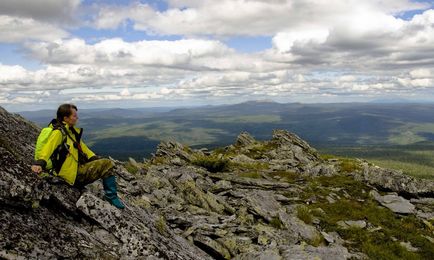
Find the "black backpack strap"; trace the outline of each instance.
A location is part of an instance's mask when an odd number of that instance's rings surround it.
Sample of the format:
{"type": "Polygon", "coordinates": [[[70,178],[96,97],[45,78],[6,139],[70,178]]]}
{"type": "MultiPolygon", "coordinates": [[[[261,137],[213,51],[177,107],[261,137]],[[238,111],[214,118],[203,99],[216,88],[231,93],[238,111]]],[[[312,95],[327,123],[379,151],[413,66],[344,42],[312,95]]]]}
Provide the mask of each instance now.
{"type": "Polygon", "coordinates": [[[76,131],[74,127],[73,128],[72,126],[71,131],[74,135],[76,137],[76,141],[79,145],[81,140],[81,139],[83,132],[83,128],[80,128],[78,133],[77,131],[76,131]]]}
{"type": "Polygon", "coordinates": [[[84,164],[88,162],[89,160],[88,156],[83,152],[80,141],[81,141],[81,137],[83,132],[83,130],[81,127],[79,133],[76,131],[74,127],[73,127],[71,128],[70,128],[73,133],[75,137],[75,140],[70,136],[68,131],[66,131],[66,132],[68,136],[73,142],[74,146],[78,151],[78,160],[79,164],[84,164]]]}
{"type": "Polygon", "coordinates": [[[58,173],[59,173],[63,164],[66,159],[66,158],[69,153],[69,147],[66,141],[67,137],[67,133],[63,127],[56,128],[61,131],[62,135],[62,140],[61,144],[57,146],[51,157],[51,158],[53,165],[53,169],[58,173]]]}
{"type": "Polygon", "coordinates": [[[53,153],[50,158],[53,164],[53,168],[52,168],[49,173],[53,175],[55,170],[58,174],[69,152],[69,147],[67,144],[67,132],[64,126],[55,119],[53,119],[50,123],[53,127],[53,131],[55,130],[59,130],[62,134],[62,141],[60,145],[58,145],[53,153]]]}
{"type": "Polygon", "coordinates": [[[58,125],[58,123],[57,119],[52,119],[51,122],[47,125],[49,126],[50,124],[54,127],[53,128],[58,125]]]}

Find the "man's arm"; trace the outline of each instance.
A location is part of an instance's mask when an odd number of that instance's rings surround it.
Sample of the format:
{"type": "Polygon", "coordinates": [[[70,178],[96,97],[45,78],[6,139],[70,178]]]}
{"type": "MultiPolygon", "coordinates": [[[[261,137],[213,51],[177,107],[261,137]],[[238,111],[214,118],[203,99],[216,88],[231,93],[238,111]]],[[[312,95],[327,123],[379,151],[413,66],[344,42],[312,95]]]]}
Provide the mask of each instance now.
{"type": "Polygon", "coordinates": [[[89,157],[89,161],[91,161],[99,158],[94,152],[89,149],[85,143],[81,140],[80,143],[80,145],[83,151],[87,156],[88,159],[89,157]]]}

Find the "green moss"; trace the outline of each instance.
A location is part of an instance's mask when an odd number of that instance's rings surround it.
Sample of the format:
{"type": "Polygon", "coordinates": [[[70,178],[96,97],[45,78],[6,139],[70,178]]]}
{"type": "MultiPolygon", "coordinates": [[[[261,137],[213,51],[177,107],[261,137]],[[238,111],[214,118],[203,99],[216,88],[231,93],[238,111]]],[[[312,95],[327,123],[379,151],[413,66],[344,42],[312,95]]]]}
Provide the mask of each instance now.
{"type": "Polygon", "coordinates": [[[265,157],[264,154],[269,151],[277,148],[277,144],[270,142],[267,142],[263,143],[259,143],[255,145],[246,152],[244,154],[251,158],[256,159],[260,159],[265,157]]]}
{"type": "Polygon", "coordinates": [[[314,236],[314,238],[306,242],[309,244],[313,246],[317,247],[321,245],[325,244],[325,241],[323,237],[318,233],[314,236]]]}
{"type": "Polygon", "coordinates": [[[252,178],[262,178],[262,174],[261,173],[269,167],[268,163],[258,162],[247,163],[243,162],[234,162],[230,161],[228,165],[228,170],[237,174],[238,176],[252,178]]]}
{"type": "Polygon", "coordinates": [[[399,160],[399,158],[395,159],[395,158],[391,160],[387,159],[369,159],[372,165],[374,164],[384,168],[388,168],[403,171],[403,173],[417,178],[428,179],[434,180],[434,167],[431,165],[425,165],[418,162],[408,162],[399,160]]]}
{"type": "Polygon", "coordinates": [[[124,164],[125,169],[130,173],[136,175],[139,170],[139,168],[133,164],[129,162],[128,162],[124,164]]]}
{"type": "Polygon", "coordinates": [[[248,211],[246,207],[242,206],[236,212],[237,217],[237,221],[242,225],[253,225],[255,222],[255,220],[252,214],[248,213],[248,211]]]}
{"type": "Polygon", "coordinates": [[[333,159],[337,158],[337,156],[330,154],[320,154],[320,158],[324,160],[333,159]]]}
{"type": "Polygon", "coordinates": [[[229,159],[226,158],[222,156],[214,155],[207,156],[205,155],[196,155],[195,159],[192,162],[192,164],[206,168],[208,171],[213,172],[221,172],[229,170],[229,159]]]}
{"type": "MultiPolygon", "coordinates": [[[[313,196],[316,197],[317,202],[313,204],[297,208],[297,216],[307,224],[311,223],[312,216],[318,218],[322,229],[328,232],[337,231],[344,240],[349,241],[346,246],[355,250],[363,252],[372,259],[431,259],[434,254],[434,248],[430,242],[423,236],[433,236],[428,224],[427,225],[413,215],[403,216],[394,213],[388,209],[380,206],[376,201],[369,197],[369,191],[371,189],[361,182],[356,181],[351,175],[341,174],[329,177],[323,176],[305,179],[308,182],[306,187],[300,195],[301,199],[307,199],[313,196]],[[379,231],[370,232],[366,229],[344,229],[338,226],[337,222],[342,220],[364,220],[376,227],[381,227],[379,231]],[[421,250],[417,252],[409,252],[398,243],[402,242],[409,242],[415,247],[421,250]],[[342,198],[335,203],[330,203],[324,198],[332,192],[342,198]],[[391,241],[391,237],[397,238],[397,241],[391,241]],[[318,207],[324,211],[315,210],[318,207]],[[345,193],[350,196],[345,198],[345,193]]],[[[308,243],[316,243],[314,240],[308,243]]]]}
{"type": "Polygon", "coordinates": [[[256,171],[248,171],[244,172],[241,172],[237,173],[238,176],[247,178],[251,178],[258,179],[262,178],[262,177],[261,173],[260,173],[256,171]]]}
{"type": "Polygon", "coordinates": [[[151,157],[150,164],[157,165],[162,164],[166,164],[168,162],[166,158],[165,157],[157,156],[152,158],[151,157]]]}
{"type": "Polygon", "coordinates": [[[341,230],[340,233],[345,239],[349,239],[353,245],[357,245],[362,251],[372,259],[431,259],[429,258],[424,258],[423,256],[416,253],[410,252],[399,244],[399,242],[392,241],[385,233],[379,232],[370,233],[364,230],[355,228],[345,230],[341,230]]]}
{"type": "MultiPolygon", "coordinates": [[[[366,191],[371,189],[363,183],[354,179],[351,175],[342,174],[338,174],[333,176],[327,177],[329,176],[320,176],[316,178],[320,186],[329,190],[334,188],[340,188],[345,191],[354,198],[365,199],[368,197],[368,193],[366,191]]],[[[338,193],[340,192],[335,192],[338,193]]]]}
{"type": "Polygon", "coordinates": [[[142,198],[138,198],[133,200],[133,204],[145,209],[150,207],[151,205],[149,201],[142,198]]]}
{"type": "Polygon", "coordinates": [[[361,166],[359,162],[358,163],[355,159],[347,158],[341,158],[340,160],[340,164],[341,172],[346,173],[350,173],[352,172],[361,170],[361,166]]]}
{"type": "Polygon", "coordinates": [[[306,178],[307,184],[306,186],[300,194],[298,194],[301,200],[305,201],[313,197],[317,198],[324,197],[328,195],[330,191],[324,188],[319,181],[318,178],[306,178]]]}
{"type": "Polygon", "coordinates": [[[235,156],[240,153],[239,152],[237,148],[231,148],[227,149],[224,147],[220,147],[215,149],[211,152],[211,156],[216,156],[221,154],[223,156],[228,157],[235,156]]]}
{"type": "Polygon", "coordinates": [[[366,254],[373,259],[431,259],[434,254],[434,248],[430,242],[422,236],[430,234],[429,228],[414,216],[400,216],[385,208],[379,207],[378,203],[368,198],[365,201],[361,202],[348,199],[344,199],[332,204],[324,202],[314,206],[320,206],[327,214],[318,214],[314,211],[311,212],[319,218],[322,229],[329,231],[336,231],[346,240],[350,242],[345,246],[353,248],[366,254]],[[337,222],[341,220],[360,220],[361,218],[376,227],[381,227],[382,229],[374,232],[370,232],[366,229],[358,229],[356,228],[344,229],[338,226],[337,222]],[[415,247],[419,248],[420,252],[409,252],[398,243],[402,241],[406,242],[408,241],[415,247]],[[391,237],[397,238],[397,241],[391,241],[391,237]]]}
{"type": "Polygon", "coordinates": [[[163,217],[162,215],[158,217],[155,222],[155,226],[160,234],[165,235],[167,234],[168,230],[164,216],[163,217]]]}
{"type": "Polygon", "coordinates": [[[273,227],[277,229],[282,229],[283,225],[283,224],[279,217],[273,217],[270,222],[269,224],[273,227]]]}
{"type": "Polygon", "coordinates": [[[34,200],[32,203],[32,209],[35,209],[40,207],[40,201],[38,200],[34,200]]]}
{"type": "Polygon", "coordinates": [[[281,181],[292,182],[293,182],[305,179],[298,173],[289,171],[275,171],[268,174],[273,177],[275,176],[279,176],[281,181]]]}
{"type": "Polygon", "coordinates": [[[297,217],[305,223],[308,224],[312,224],[313,220],[313,218],[309,208],[307,206],[301,205],[297,207],[297,217]]]}
{"type": "Polygon", "coordinates": [[[184,144],[183,145],[183,151],[187,152],[188,153],[193,153],[193,151],[188,145],[184,144]]]}
{"type": "Polygon", "coordinates": [[[254,162],[250,163],[246,162],[234,162],[230,161],[229,160],[228,165],[229,170],[233,171],[238,170],[250,170],[250,171],[254,170],[261,171],[265,170],[269,168],[269,164],[264,162],[254,162]]]}

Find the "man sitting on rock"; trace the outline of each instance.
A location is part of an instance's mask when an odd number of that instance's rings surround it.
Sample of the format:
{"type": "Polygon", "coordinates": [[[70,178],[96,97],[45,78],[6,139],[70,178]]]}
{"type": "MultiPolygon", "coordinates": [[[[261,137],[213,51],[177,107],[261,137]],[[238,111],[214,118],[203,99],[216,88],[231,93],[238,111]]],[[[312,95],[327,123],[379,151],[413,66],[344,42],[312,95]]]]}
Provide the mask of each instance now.
{"type": "Polygon", "coordinates": [[[35,153],[35,161],[32,167],[32,171],[39,174],[44,170],[50,171],[56,176],[60,177],[66,181],[69,185],[81,188],[101,178],[103,179],[103,185],[105,192],[105,199],[109,201],[114,206],[121,209],[125,207],[117,195],[117,188],[115,176],[112,170],[114,165],[111,160],[97,157],[81,139],[82,130],[74,127],[78,120],[77,107],[71,104],[61,104],[57,111],[57,118],[52,121],[49,126],[53,128],[46,142],[39,151],[35,153]]]}

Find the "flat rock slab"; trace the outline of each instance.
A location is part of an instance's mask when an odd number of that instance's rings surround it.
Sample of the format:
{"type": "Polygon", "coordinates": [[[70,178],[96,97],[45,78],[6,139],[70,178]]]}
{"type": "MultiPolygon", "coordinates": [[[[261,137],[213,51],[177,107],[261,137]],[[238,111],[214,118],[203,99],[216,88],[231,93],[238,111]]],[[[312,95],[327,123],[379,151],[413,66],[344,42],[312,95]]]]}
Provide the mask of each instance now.
{"type": "Polygon", "coordinates": [[[313,259],[330,260],[341,260],[348,259],[352,256],[345,247],[341,246],[336,246],[328,247],[322,246],[316,247],[308,245],[293,245],[291,246],[285,246],[281,247],[281,251],[282,259],[286,259],[309,260],[313,259]]]}
{"type": "Polygon", "coordinates": [[[277,217],[280,209],[281,205],[274,197],[274,193],[270,191],[258,190],[256,191],[251,191],[246,197],[248,207],[250,211],[262,217],[268,221],[271,221],[273,217],[277,217]]]}
{"type": "Polygon", "coordinates": [[[382,205],[388,208],[394,212],[396,213],[405,214],[410,214],[415,212],[415,206],[408,200],[402,197],[395,194],[390,194],[382,196],[377,192],[373,189],[370,193],[370,195],[382,205]]]}

